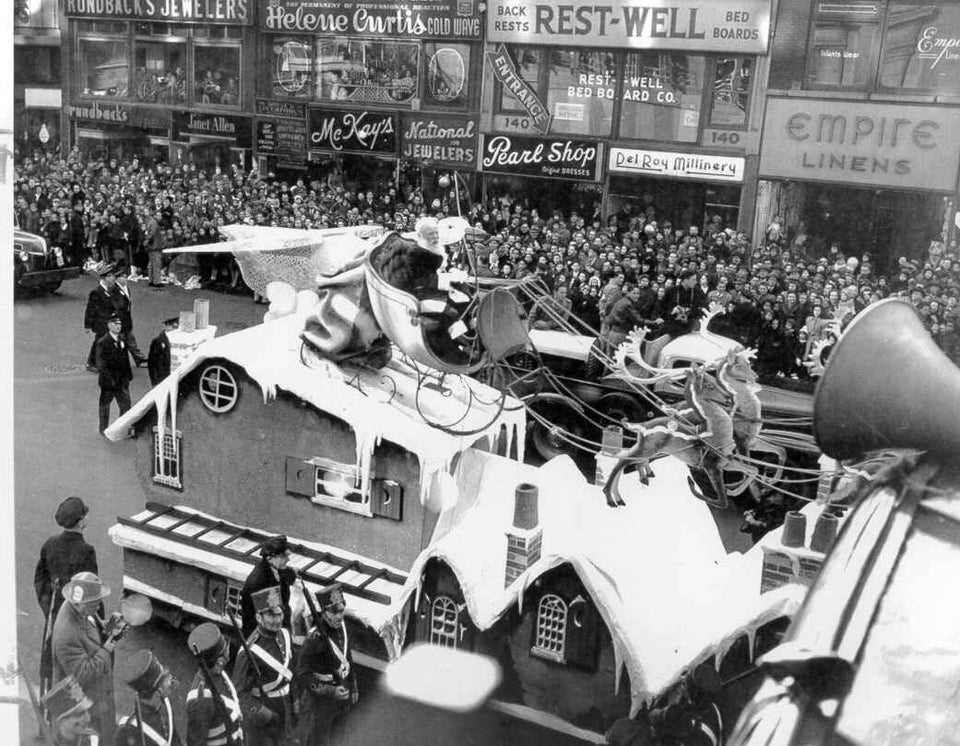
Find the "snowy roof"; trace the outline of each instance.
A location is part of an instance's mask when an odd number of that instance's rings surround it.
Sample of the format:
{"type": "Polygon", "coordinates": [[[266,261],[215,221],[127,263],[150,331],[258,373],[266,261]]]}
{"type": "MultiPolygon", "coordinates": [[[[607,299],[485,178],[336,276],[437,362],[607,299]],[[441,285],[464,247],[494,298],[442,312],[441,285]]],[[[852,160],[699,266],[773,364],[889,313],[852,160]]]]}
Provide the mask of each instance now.
{"type": "Polygon", "coordinates": [[[481,438],[495,439],[505,424],[508,439],[517,438],[518,457],[523,459],[524,410],[517,401],[507,396],[501,409],[501,393],[464,376],[440,376],[427,368],[416,369],[396,353],[388,365],[380,370],[346,370],[324,360],[309,366],[302,362],[300,332],[303,327],[303,316],[294,314],[204,342],[169,377],[152,389],[104,432],[111,441],[125,438],[129,428],[156,407],[158,415],[158,428],[176,429],[176,405],[180,380],[208,359],[221,358],[239,365],[259,384],[265,401],[275,397],[279,388],[342,420],[353,428],[357,444],[357,464],[366,486],[369,462],[376,444],[385,438],[418,456],[421,470],[421,499],[425,498],[435,475],[446,469],[455,455],[481,438]],[[441,424],[456,432],[471,432],[470,436],[453,435],[430,424],[441,424]]]}
{"type": "Polygon", "coordinates": [[[625,667],[631,684],[632,712],[676,682],[684,672],[715,653],[721,656],[740,634],[753,635],[757,627],[779,616],[793,614],[805,591],[793,585],[760,596],[761,549],[726,555],[708,507],[691,495],[687,483],[688,469],[673,457],[656,461],[650,486],[642,486],[635,476],[623,479],[622,492],[628,505],[615,509],[608,508],[599,488],[588,483],[570,459],[561,456],[538,469],[477,451],[466,451],[457,468],[459,497],[441,517],[433,540],[409,571],[410,593],[419,582],[424,564],[433,557],[443,560],[457,574],[471,618],[481,630],[488,628],[515,603],[522,603],[522,592],[533,580],[552,568],[569,562],[582,581],[612,634],[618,667],[625,667]],[[543,530],[541,559],[508,588],[504,589],[506,536],[513,518],[515,487],[523,481],[538,485],[540,526],[543,530]]]}

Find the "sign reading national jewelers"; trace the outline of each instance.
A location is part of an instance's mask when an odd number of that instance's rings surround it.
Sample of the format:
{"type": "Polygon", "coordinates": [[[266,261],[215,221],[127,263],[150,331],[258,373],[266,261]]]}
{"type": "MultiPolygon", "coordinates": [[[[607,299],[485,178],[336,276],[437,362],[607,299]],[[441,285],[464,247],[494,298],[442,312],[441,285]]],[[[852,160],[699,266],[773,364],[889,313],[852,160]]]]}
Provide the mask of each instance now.
{"type": "Polygon", "coordinates": [[[503,87],[507,91],[524,107],[530,117],[532,126],[541,133],[546,134],[550,128],[551,116],[533,88],[521,77],[505,44],[500,44],[495,51],[487,52],[487,58],[494,75],[503,87]]]}
{"type": "Polygon", "coordinates": [[[493,42],[628,49],[668,49],[680,52],[698,51],[761,54],[767,51],[770,22],[770,0],[731,0],[727,2],[703,2],[699,0],[669,0],[665,3],[646,3],[641,0],[611,0],[606,4],[585,5],[556,0],[489,0],[487,14],[487,40],[493,42]]]}
{"type": "Polygon", "coordinates": [[[397,154],[398,117],[396,113],[361,110],[335,110],[311,107],[308,111],[308,136],[310,148],[353,152],[397,154]]]}
{"type": "Polygon", "coordinates": [[[435,164],[456,167],[475,167],[477,153],[478,131],[475,120],[463,116],[413,113],[402,114],[402,126],[401,153],[402,157],[422,161],[430,161],[435,164]]]}
{"type": "Polygon", "coordinates": [[[262,6],[260,25],[267,31],[354,35],[368,35],[390,37],[442,38],[446,40],[476,40],[482,37],[482,25],[477,1],[471,0],[417,0],[407,3],[384,2],[375,0],[270,0],[262,6]]]}
{"type": "Polygon", "coordinates": [[[64,11],[66,16],[78,18],[117,19],[127,19],[164,22],[234,25],[248,25],[253,23],[253,0],[65,0],[64,11]]]}
{"type": "Polygon", "coordinates": [[[690,179],[743,182],[745,159],[741,157],[735,157],[632,149],[611,147],[608,168],[612,172],[660,176],[678,177],[690,179]]]}
{"type": "Polygon", "coordinates": [[[955,136],[960,129],[960,108],[789,98],[769,98],[767,104],[760,155],[759,173],[764,177],[800,179],[902,188],[914,188],[951,192],[955,189],[960,158],[960,140],[955,136]]]}
{"type": "Polygon", "coordinates": [[[482,136],[479,170],[483,172],[592,181],[598,180],[601,161],[601,144],[595,141],[572,140],[561,138],[538,138],[489,134],[482,136]]]}

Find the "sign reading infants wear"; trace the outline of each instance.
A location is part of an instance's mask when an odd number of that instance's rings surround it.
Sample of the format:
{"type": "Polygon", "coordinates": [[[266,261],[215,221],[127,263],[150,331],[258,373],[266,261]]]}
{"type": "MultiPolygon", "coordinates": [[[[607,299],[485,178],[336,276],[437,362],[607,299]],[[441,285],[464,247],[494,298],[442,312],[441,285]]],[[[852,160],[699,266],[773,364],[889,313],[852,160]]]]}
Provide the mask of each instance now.
{"type": "Polygon", "coordinates": [[[611,0],[605,4],[580,4],[562,0],[490,0],[487,15],[487,39],[494,42],[631,49],[667,49],[686,52],[695,51],[749,53],[765,53],[767,49],[771,14],[769,0],[732,0],[728,2],[703,2],[699,0],[668,0],[664,2],[637,0],[611,0]]]}
{"type": "Polygon", "coordinates": [[[518,174],[552,178],[596,181],[599,176],[600,144],[595,141],[570,140],[558,138],[544,139],[527,137],[499,135],[484,135],[479,170],[490,173],[518,174]]]}
{"type": "Polygon", "coordinates": [[[790,178],[903,188],[915,188],[952,192],[955,188],[960,157],[960,142],[955,135],[960,129],[960,108],[813,100],[770,98],[768,102],[760,158],[760,175],[764,177],[790,178]]]}
{"type": "Polygon", "coordinates": [[[475,120],[460,116],[411,113],[402,115],[402,130],[401,155],[405,158],[430,161],[437,164],[458,167],[475,165],[477,153],[478,133],[475,120]]]}
{"type": "Polygon", "coordinates": [[[429,38],[458,39],[480,39],[482,31],[478,2],[471,0],[417,0],[401,3],[372,0],[268,0],[261,14],[261,23],[264,29],[270,31],[429,38]]]}
{"type": "Polygon", "coordinates": [[[675,177],[702,180],[714,180],[734,182],[743,182],[745,159],[741,157],[734,157],[631,149],[614,147],[610,149],[609,170],[613,172],[675,177]]]}
{"type": "Polygon", "coordinates": [[[68,17],[131,19],[164,22],[233,24],[240,25],[253,24],[253,0],[65,0],[65,13],[68,17]]]}
{"type": "Polygon", "coordinates": [[[395,154],[397,150],[398,117],[395,113],[361,110],[333,110],[317,108],[310,108],[308,114],[308,124],[309,144],[311,148],[339,151],[395,154]]]}

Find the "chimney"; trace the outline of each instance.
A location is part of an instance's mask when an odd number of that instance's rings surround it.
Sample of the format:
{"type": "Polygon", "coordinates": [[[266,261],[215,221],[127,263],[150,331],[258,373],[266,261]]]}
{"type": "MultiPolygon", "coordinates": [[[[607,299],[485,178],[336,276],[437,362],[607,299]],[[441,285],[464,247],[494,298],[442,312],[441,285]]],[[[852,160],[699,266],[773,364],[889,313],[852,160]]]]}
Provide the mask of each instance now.
{"type": "Polygon", "coordinates": [[[826,555],[836,538],[841,520],[829,512],[826,505],[816,504],[799,512],[787,512],[783,526],[767,534],[760,541],[763,554],[761,577],[761,594],[792,582],[809,587],[820,571],[826,555]]]}
{"type": "Polygon", "coordinates": [[[505,587],[509,587],[522,573],[539,560],[541,555],[542,529],[539,525],[538,504],[538,489],[534,484],[522,483],[515,489],[515,502],[512,528],[506,532],[507,540],[505,587]]]}
{"type": "Polygon", "coordinates": [[[616,464],[620,453],[623,449],[623,429],[616,425],[610,425],[605,427],[602,434],[601,449],[596,456],[595,486],[604,486],[609,475],[616,464]]]}

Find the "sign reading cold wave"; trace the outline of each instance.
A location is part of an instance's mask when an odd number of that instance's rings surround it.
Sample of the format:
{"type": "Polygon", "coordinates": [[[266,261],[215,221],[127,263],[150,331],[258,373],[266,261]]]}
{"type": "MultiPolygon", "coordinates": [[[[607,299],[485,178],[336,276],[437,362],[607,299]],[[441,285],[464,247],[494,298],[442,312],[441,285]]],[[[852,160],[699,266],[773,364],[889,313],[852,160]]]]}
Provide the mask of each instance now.
{"type": "Polygon", "coordinates": [[[247,25],[253,22],[253,0],[65,0],[64,11],[66,16],[75,18],[126,19],[166,22],[236,25],[247,25]]]}
{"type": "Polygon", "coordinates": [[[401,153],[402,157],[423,161],[430,161],[437,165],[474,168],[476,162],[478,138],[478,130],[475,120],[463,116],[432,114],[411,113],[402,115],[402,126],[401,153]]]}
{"type": "Polygon", "coordinates": [[[760,176],[768,177],[851,183],[862,185],[953,191],[957,180],[960,140],[955,135],[960,129],[960,109],[941,107],[771,97],[768,101],[760,159],[760,176]]]}
{"type": "Polygon", "coordinates": [[[397,154],[398,117],[396,113],[364,110],[335,110],[311,107],[308,111],[308,125],[307,129],[310,148],[338,151],[370,153],[397,154]]]}
{"type": "Polygon", "coordinates": [[[583,5],[559,0],[490,0],[487,12],[487,40],[495,42],[630,49],[667,49],[681,51],[733,52],[740,54],[766,53],[770,22],[770,0],[735,0],[705,3],[698,0],[670,0],[666,3],[646,3],[641,0],[611,0],[606,4],[583,5]]]}
{"type": "Polygon", "coordinates": [[[481,148],[479,170],[483,172],[578,180],[597,181],[599,174],[601,144],[596,141],[573,140],[561,138],[535,138],[510,135],[483,135],[481,148]]]}
{"type": "Polygon", "coordinates": [[[476,40],[481,38],[482,26],[477,2],[473,0],[414,0],[408,3],[387,3],[375,0],[275,0],[263,4],[260,20],[263,29],[276,32],[294,32],[351,35],[371,35],[388,37],[421,38],[439,37],[448,40],[476,40]]]}

